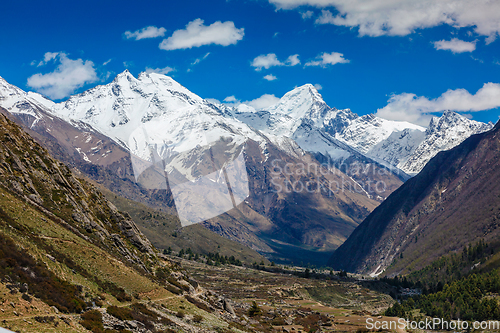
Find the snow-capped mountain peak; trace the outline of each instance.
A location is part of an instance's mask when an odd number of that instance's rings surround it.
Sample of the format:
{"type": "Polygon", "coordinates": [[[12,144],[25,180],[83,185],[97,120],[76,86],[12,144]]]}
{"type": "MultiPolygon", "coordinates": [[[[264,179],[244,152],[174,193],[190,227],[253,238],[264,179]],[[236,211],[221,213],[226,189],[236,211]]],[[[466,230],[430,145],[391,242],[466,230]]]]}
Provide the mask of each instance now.
{"type": "Polygon", "coordinates": [[[445,111],[441,117],[433,117],[430,122],[429,126],[425,132],[425,136],[422,141],[406,159],[401,159],[397,166],[410,175],[414,175],[421,171],[427,162],[439,152],[450,149],[458,145],[472,135],[484,132],[493,128],[495,126],[490,122],[488,124],[471,120],[453,111],[445,111]]]}
{"type": "Polygon", "coordinates": [[[212,139],[221,136],[230,137],[239,142],[244,141],[246,136],[256,138],[256,134],[244,124],[240,123],[234,119],[225,119],[219,109],[187,89],[168,76],[154,73],[142,73],[137,79],[128,71],[123,71],[111,83],[93,88],[83,93],[70,97],[66,102],[58,104],[53,109],[55,113],[68,120],[81,121],[90,125],[99,131],[140,156],[148,153],[148,144],[155,144],[160,158],[172,151],[186,151],[192,149],[198,145],[205,145],[212,139]],[[144,130],[148,135],[147,139],[143,134],[144,130]],[[140,144],[135,140],[141,140],[140,144]]]}
{"type": "Polygon", "coordinates": [[[55,103],[41,95],[33,92],[26,92],[19,88],[9,83],[0,76],[0,106],[5,108],[14,113],[22,113],[29,114],[37,119],[41,116],[35,111],[38,108],[51,108],[55,103]]]}
{"type": "Polygon", "coordinates": [[[312,84],[305,84],[305,85],[298,87],[287,93],[282,97],[278,103],[266,109],[269,112],[275,114],[281,114],[286,115],[295,119],[307,119],[312,120],[315,122],[321,121],[325,114],[332,110],[324,101],[321,95],[312,84]]]}
{"type": "Polygon", "coordinates": [[[0,100],[2,104],[2,105],[6,105],[3,107],[9,107],[20,98],[27,96],[27,93],[15,86],[10,84],[5,80],[1,77],[0,78],[0,100]]]}
{"type": "Polygon", "coordinates": [[[393,121],[380,118],[372,114],[365,115],[360,117],[354,114],[347,114],[351,117],[345,119],[342,126],[337,125],[333,133],[333,129],[329,129],[332,135],[359,151],[365,154],[372,150],[376,145],[390,137],[392,133],[402,131],[406,129],[411,129],[424,132],[425,128],[414,124],[402,121],[393,121]]]}
{"type": "Polygon", "coordinates": [[[473,132],[482,132],[491,129],[494,125],[490,122],[488,124],[471,120],[453,111],[445,111],[441,117],[432,117],[428,127],[427,132],[429,135],[436,132],[440,132],[453,130],[456,131],[458,136],[463,136],[464,133],[473,132]]]}

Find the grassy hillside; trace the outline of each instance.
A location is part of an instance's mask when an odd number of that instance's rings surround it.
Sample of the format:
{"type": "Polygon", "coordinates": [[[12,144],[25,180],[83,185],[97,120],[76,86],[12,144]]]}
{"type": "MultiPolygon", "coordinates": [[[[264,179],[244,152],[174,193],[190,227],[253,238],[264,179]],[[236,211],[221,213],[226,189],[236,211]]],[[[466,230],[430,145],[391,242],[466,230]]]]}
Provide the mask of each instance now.
{"type": "Polygon", "coordinates": [[[0,326],[19,332],[108,332],[143,332],[147,330],[154,333],[178,331],[228,331],[232,317],[225,318],[224,298],[205,290],[189,277],[179,264],[163,258],[126,213],[121,213],[93,186],[85,180],[76,178],[67,166],[55,160],[37,143],[4,115],[0,115],[0,326]]]}

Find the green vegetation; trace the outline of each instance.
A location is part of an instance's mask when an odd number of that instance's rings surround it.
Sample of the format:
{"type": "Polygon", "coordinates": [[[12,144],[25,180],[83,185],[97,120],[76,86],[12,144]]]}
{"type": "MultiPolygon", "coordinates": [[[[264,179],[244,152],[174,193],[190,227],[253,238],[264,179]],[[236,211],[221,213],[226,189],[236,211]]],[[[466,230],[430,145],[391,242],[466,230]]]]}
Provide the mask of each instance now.
{"type": "Polygon", "coordinates": [[[380,280],[398,288],[417,288],[421,289],[423,294],[435,293],[442,290],[444,285],[458,280],[472,273],[488,272],[498,267],[496,255],[500,253],[500,242],[488,244],[481,240],[474,244],[470,244],[464,248],[460,254],[454,253],[444,256],[422,269],[402,277],[389,278],[385,277],[380,280]],[[485,264],[489,266],[485,270],[485,264]]]}
{"type": "Polygon", "coordinates": [[[107,308],[107,313],[123,321],[128,320],[133,320],[132,310],[129,309],[124,307],[111,306],[107,308]]]}
{"type": "Polygon", "coordinates": [[[411,317],[414,310],[418,309],[427,316],[449,319],[480,320],[498,319],[500,312],[497,299],[491,296],[500,292],[500,277],[499,270],[495,269],[489,272],[481,271],[481,264],[487,263],[489,259],[493,258],[498,251],[498,245],[486,244],[482,239],[476,243],[465,247],[460,254],[453,254],[440,258],[421,270],[412,273],[405,277],[391,279],[385,278],[381,280],[399,288],[416,288],[421,290],[421,295],[413,296],[401,303],[397,303],[386,311],[387,316],[411,317]]]}
{"type": "MultiPolygon", "coordinates": [[[[206,263],[208,265],[218,266],[225,265],[229,265],[244,266],[241,260],[236,258],[234,255],[229,256],[220,254],[219,252],[214,253],[210,252],[205,254],[201,253],[196,253],[190,248],[185,249],[181,248],[176,256],[185,259],[190,260],[194,260],[200,262],[206,263]]],[[[168,249],[164,249],[163,254],[168,255],[173,255],[173,250],[169,247],[168,249]]]]}
{"type": "Polygon", "coordinates": [[[261,309],[254,300],[252,303],[252,305],[248,311],[248,314],[251,318],[252,317],[260,316],[262,314],[262,310],[261,309]]]}
{"type": "Polygon", "coordinates": [[[500,292],[500,276],[498,271],[494,271],[490,273],[472,274],[467,277],[443,286],[443,290],[433,293],[412,297],[401,303],[397,303],[386,311],[387,316],[411,317],[411,311],[417,309],[429,316],[447,319],[478,320],[497,320],[500,316],[500,309],[498,305],[498,301],[494,298],[486,297],[500,292]]]}
{"type": "MultiPolygon", "coordinates": [[[[131,300],[131,298],[122,287],[118,287],[115,283],[100,279],[78,264],[68,255],[62,252],[61,249],[57,249],[53,246],[45,242],[38,237],[34,237],[30,240],[57,261],[65,265],[74,272],[76,272],[87,279],[94,282],[103,291],[108,292],[121,302],[131,300]]],[[[34,234],[33,230],[26,225],[23,225],[17,222],[17,220],[11,218],[7,212],[0,207],[0,221],[4,221],[16,229],[22,234],[34,234]]],[[[78,306],[76,301],[72,301],[72,306],[61,305],[60,311],[65,312],[79,312],[83,310],[84,306],[78,306]]],[[[27,260],[34,262],[33,258],[30,257],[25,253],[20,254],[27,260]]],[[[14,244],[13,240],[9,241],[14,244]]],[[[0,258],[2,258],[1,253],[0,258]]],[[[40,267],[44,266],[38,265],[40,267]]]]}
{"type": "Polygon", "coordinates": [[[483,239],[474,244],[470,244],[463,249],[462,253],[456,253],[440,258],[421,270],[412,273],[407,276],[408,282],[415,284],[420,283],[423,287],[432,291],[438,291],[437,284],[443,285],[460,279],[470,273],[474,266],[478,266],[486,262],[488,258],[500,250],[500,244],[486,244],[483,239]]]}
{"type": "MultiPolygon", "coordinates": [[[[76,313],[80,312],[86,307],[85,302],[81,296],[81,289],[76,286],[58,278],[54,273],[50,271],[44,266],[38,263],[17,246],[12,240],[0,234],[0,276],[7,277],[14,283],[22,284],[26,283],[30,292],[35,296],[52,306],[56,306],[59,310],[66,313],[71,312],[76,313]]],[[[7,214],[0,208],[0,214],[4,220],[7,214]]]]}
{"type": "Polygon", "coordinates": [[[103,326],[102,315],[99,311],[95,310],[90,310],[92,311],[87,311],[86,313],[82,314],[80,324],[87,329],[94,333],[104,333],[105,331],[103,326]]]}
{"type": "Polygon", "coordinates": [[[209,252],[205,257],[206,259],[206,263],[209,265],[213,265],[217,266],[231,264],[231,265],[242,266],[242,262],[238,259],[237,259],[233,256],[227,257],[229,256],[223,256],[218,253],[213,253],[209,252]]]}

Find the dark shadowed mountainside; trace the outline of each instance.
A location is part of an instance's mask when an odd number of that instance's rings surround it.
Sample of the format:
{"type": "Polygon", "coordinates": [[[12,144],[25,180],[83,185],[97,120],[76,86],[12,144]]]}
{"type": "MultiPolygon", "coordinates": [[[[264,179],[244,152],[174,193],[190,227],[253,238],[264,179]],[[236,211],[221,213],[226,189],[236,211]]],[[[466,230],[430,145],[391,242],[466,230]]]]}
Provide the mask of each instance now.
{"type": "Polygon", "coordinates": [[[493,130],[471,137],[458,146],[448,151],[442,152],[432,159],[419,174],[405,183],[369,215],[340,248],[336,250],[329,262],[332,267],[353,272],[379,274],[385,270],[385,274],[407,273],[424,267],[434,260],[448,253],[461,250],[467,245],[483,238],[487,243],[499,237],[500,211],[500,125],[497,123],[493,130]]]}

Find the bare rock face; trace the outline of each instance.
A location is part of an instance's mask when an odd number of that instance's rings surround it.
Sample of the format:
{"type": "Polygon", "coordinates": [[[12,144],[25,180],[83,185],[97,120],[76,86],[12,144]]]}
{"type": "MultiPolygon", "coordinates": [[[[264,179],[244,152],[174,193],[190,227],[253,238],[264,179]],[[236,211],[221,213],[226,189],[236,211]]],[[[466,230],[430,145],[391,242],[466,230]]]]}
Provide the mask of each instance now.
{"type": "Polygon", "coordinates": [[[104,327],[109,329],[121,331],[128,331],[136,333],[147,333],[152,331],[147,329],[144,324],[138,321],[134,320],[121,320],[112,316],[107,313],[103,313],[102,320],[103,318],[103,323],[104,327]]]}
{"type": "Polygon", "coordinates": [[[140,232],[138,228],[132,220],[128,217],[119,222],[120,229],[123,233],[132,243],[134,245],[142,252],[153,253],[151,244],[144,235],[140,232]]]}
{"type": "Polygon", "coordinates": [[[122,232],[131,242],[135,246],[143,253],[148,253],[152,254],[154,253],[152,245],[145,235],[141,232],[137,226],[132,220],[128,213],[120,213],[117,209],[112,203],[108,202],[108,206],[112,215],[112,218],[119,227],[122,232]]]}
{"type": "Polygon", "coordinates": [[[234,310],[231,304],[228,299],[224,299],[223,304],[224,310],[228,312],[234,317],[236,317],[235,311],[234,310]]]}

